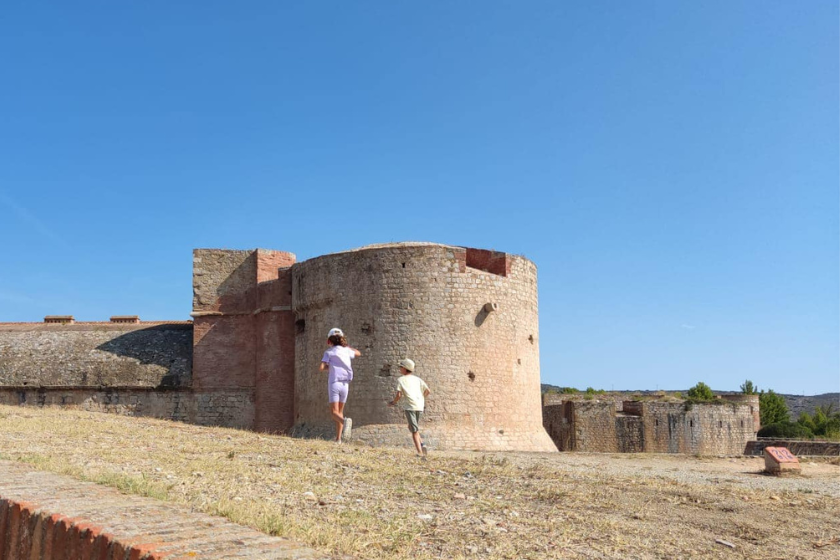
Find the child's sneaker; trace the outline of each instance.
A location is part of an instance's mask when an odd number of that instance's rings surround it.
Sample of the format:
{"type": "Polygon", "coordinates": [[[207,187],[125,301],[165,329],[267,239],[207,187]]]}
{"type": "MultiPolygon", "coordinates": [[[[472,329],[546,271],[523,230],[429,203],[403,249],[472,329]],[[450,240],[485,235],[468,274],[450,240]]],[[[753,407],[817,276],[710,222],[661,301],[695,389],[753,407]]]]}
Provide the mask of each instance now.
{"type": "Polygon", "coordinates": [[[352,436],[352,419],[348,417],[344,417],[344,425],[342,433],[342,439],[346,439],[349,440],[352,436]]]}

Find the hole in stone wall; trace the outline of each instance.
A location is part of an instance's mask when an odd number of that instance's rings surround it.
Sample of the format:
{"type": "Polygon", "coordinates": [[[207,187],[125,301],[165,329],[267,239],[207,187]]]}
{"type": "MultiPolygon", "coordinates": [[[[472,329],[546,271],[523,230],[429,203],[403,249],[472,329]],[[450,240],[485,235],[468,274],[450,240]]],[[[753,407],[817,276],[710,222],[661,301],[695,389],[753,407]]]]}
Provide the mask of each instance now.
{"type": "Polygon", "coordinates": [[[518,358],[517,360],[517,364],[521,365],[521,359],[518,358]]]}
{"type": "Polygon", "coordinates": [[[658,419],[655,419],[654,422],[654,426],[658,426],[659,424],[659,423],[658,419]]]}
{"type": "Polygon", "coordinates": [[[295,326],[296,334],[301,334],[305,332],[305,319],[299,319],[295,321],[295,326]]]}
{"type": "Polygon", "coordinates": [[[476,376],[476,375],[474,372],[470,371],[468,373],[468,379],[469,377],[470,381],[474,381],[476,376]]]}
{"type": "Polygon", "coordinates": [[[528,339],[532,345],[534,342],[534,337],[532,333],[531,335],[529,335],[528,339]]]}
{"type": "Polygon", "coordinates": [[[406,268],[406,263],[404,262],[401,263],[402,268],[406,268]]]}
{"type": "Polygon", "coordinates": [[[391,376],[391,364],[386,363],[383,366],[380,370],[377,375],[381,377],[387,377],[391,376]]]}
{"type": "Polygon", "coordinates": [[[719,428],[722,428],[722,421],[719,421],[719,428]]]}
{"type": "Polygon", "coordinates": [[[691,427],[693,427],[693,420],[690,420],[689,425],[691,427]]]}
{"type": "Polygon", "coordinates": [[[361,332],[366,335],[369,335],[373,333],[373,328],[372,324],[366,322],[362,324],[361,328],[361,332]]]}
{"type": "Polygon", "coordinates": [[[744,421],[742,419],[740,422],[740,425],[743,429],[744,425],[744,421]]]}

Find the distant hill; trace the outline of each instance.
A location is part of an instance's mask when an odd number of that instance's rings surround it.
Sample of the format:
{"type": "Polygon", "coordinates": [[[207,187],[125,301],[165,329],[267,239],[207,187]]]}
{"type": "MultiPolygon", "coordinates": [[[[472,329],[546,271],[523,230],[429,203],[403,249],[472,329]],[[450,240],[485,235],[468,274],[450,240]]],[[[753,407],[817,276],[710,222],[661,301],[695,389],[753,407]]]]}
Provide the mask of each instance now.
{"type": "MultiPolygon", "coordinates": [[[[840,409],[840,393],[835,392],[809,396],[780,394],[785,400],[790,411],[792,420],[796,420],[803,411],[813,415],[817,406],[827,407],[833,403],[835,411],[840,409]]],[[[670,394],[678,392],[685,394],[687,389],[681,390],[673,390],[662,391],[648,390],[626,391],[608,391],[608,393],[627,396],[638,395],[649,396],[664,392],[670,394]]],[[[559,391],[562,387],[546,384],[541,384],[542,393],[550,390],[559,391]]]]}

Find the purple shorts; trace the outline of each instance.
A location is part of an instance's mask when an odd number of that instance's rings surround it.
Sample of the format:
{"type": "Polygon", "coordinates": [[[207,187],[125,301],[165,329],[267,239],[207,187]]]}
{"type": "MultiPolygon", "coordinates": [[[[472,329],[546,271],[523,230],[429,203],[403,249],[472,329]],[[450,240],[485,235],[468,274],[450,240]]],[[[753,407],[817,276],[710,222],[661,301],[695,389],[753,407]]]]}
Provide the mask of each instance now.
{"type": "Polygon", "coordinates": [[[328,386],[329,394],[329,402],[332,403],[338,402],[342,403],[346,403],[349,388],[349,384],[345,382],[334,382],[328,386]]]}

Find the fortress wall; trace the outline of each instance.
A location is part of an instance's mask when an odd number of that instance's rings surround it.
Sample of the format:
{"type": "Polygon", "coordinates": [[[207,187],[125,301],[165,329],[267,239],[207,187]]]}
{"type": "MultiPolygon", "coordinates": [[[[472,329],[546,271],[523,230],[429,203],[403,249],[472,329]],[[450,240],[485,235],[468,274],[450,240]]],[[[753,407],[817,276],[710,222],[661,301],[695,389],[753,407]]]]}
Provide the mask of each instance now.
{"type": "Polygon", "coordinates": [[[574,425],[572,417],[572,403],[568,402],[562,402],[564,403],[548,405],[543,408],[543,423],[546,430],[559,451],[574,451],[576,447],[576,443],[574,437],[574,425]]]}
{"type": "Polygon", "coordinates": [[[717,404],[696,404],[688,406],[680,403],[660,403],[652,402],[643,404],[643,414],[645,421],[645,433],[646,451],[654,452],[683,453],[707,455],[743,455],[747,441],[754,439],[753,415],[749,405],[733,403],[717,404]]]}
{"type": "Polygon", "coordinates": [[[78,323],[70,325],[33,323],[0,323],[0,386],[66,386],[87,387],[114,386],[153,387],[189,387],[192,379],[192,323],[147,323],[138,324],[78,323]]]}
{"type": "Polygon", "coordinates": [[[684,403],[629,401],[624,403],[624,412],[616,413],[614,401],[584,400],[572,399],[543,408],[543,423],[559,450],[594,452],[645,452],[714,455],[743,455],[747,442],[754,439],[753,412],[748,404],[733,402],[688,405],[684,403]]]}
{"type": "Polygon", "coordinates": [[[218,391],[210,393],[195,393],[190,390],[171,389],[166,390],[123,387],[106,389],[77,387],[49,388],[13,387],[0,387],[0,404],[13,405],[74,407],[89,411],[115,413],[130,416],[152,417],[203,425],[214,425],[246,429],[251,428],[254,420],[254,406],[251,391],[218,391]]]}
{"type": "Polygon", "coordinates": [[[750,411],[753,417],[753,427],[756,433],[757,433],[761,426],[760,423],[760,403],[758,394],[728,393],[724,393],[720,395],[720,399],[730,402],[737,403],[746,405],[750,407],[750,411]]]}
{"type": "Polygon", "coordinates": [[[377,444],[394,442],[403,445],[408,436],[402,411],[386,407],[395,390],[400,358],[411,357],[417,364],[417,374],[426,380],[432,390],[423,422],[424,438],[441,449],[556,450],[542,427],[539,378],[536,267],[528,259],[497,253],[469,259],[471,249],[432,244],[411,243],[373,247],[315,258],[293,266],[293,309],[296,315],[296,430],[300,433],[332,430],[328,412],[326,373],[317,372],[329,328],[341,326],[351,344],[364,354],[354,362],[355,377],[345,413],[354,420],[354,438],[377,444]],[[467,263],[492,265],[495,273],[469,267],[467,263]],[[498,303],[497,311],[485,312],[485,303],[498,303]]]}
{"type": "Polygon", "coordinates": [[[248,395],[249,406],[242,409],[243,418],[248,418],[246,427],[262,431],[281,432],[292,427],[294,400],[294,340],[289,267],[295,262],[295,256],[290,253],[258,249],[244,251],[234,250],[198,249],[194,252],[193,298],[195,375],[193,385],[197,392],[207,395],[214,393],[243,392],[248,395]]]}
{"type": "Polygon", "coordinates": [[[572,407],[573,427],[575,435],[576,450],[590,452],[618,452],[620,447],[616,429],[616,409],[614,401],[610,400],[603,401],[595,400],[585,401],[573,401],[569,403],[572,407]]]}

